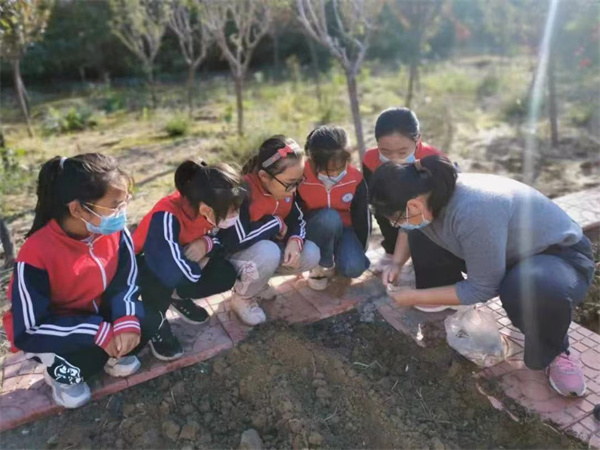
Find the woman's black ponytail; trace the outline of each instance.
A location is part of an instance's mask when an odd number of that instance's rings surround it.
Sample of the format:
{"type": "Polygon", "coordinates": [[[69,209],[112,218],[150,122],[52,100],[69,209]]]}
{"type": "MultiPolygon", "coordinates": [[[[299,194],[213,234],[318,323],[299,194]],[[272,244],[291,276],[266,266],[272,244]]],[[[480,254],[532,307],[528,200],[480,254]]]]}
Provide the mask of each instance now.
{"type": "Polygon", "coordinates": [[[454,192],[458,174],[456,168],[447,158],[438,156],[429,156],[415,162],[415,169],[426,172],[428,175],[431,191],[428,201],[428,205],[435,217],[448,203],[454,192]]]}
{"type": "Polygon", "coordinates": [[[376,214],[388,217],[392,216],[399,212],[404,212],[408,201],[420,195],[429,193],[428,206],[435,218],[448,203],[454,192],[457,178],[457,170],[449,160],[440,156],[430,156],[409,164],[399,164],[392,162],[385,163],[376,170],[372,178],[370,188],[370,201],[375,210],[376,214]]]}
{"type": "Polygon", "coordinates": [[[55,157],[43,164],[38,177],[37,192],[37,202],[33,224],[26,237],[30,236],[48,223],[52,219],[60,221],[69,213],[68,204],[75,200],[84,203],[91,203],[103,197],[112,183],[120,183],[127,187],[131,184],[131,178],[119,168],[114,158],[97,153],[89,153],[75,156],[71,158],[55,157]]]}
{"type": "Polygon", "coordinates": [[[199,209],[200,203],[204,203],[213,209],[217,223],[226,218],[231,209],[239,209],[245,198],[245,191],[242,178],[235,169],[226,164],[208,165],[203,161],[197,162],[189,160],[182,163],[175,172],[175,184],[177,189],[196,211],[199,209]]]}

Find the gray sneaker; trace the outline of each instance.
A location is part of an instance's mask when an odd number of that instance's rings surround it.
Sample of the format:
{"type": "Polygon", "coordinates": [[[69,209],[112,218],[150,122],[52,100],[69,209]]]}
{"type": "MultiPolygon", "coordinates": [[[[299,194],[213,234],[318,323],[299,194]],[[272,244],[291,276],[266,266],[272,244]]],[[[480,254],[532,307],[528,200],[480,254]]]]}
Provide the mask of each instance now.
{"type": "Polygon", "coordinates": [[[109,375],[113,377],[126,377],[131,375],[137,372],[141,368],[141,363],[136,356],[130,355],[132,356],[125,356],[118,359],[114,358],[109,358],[107,362],[104,367],[104,371],[109,375]]]}
{"type": "Polygon", "coordinates": [[[87,403],[91,398],[89,386],[84,381],[74,384],[59,383],[50,376],[47,371],[44,371],[44,378],[46,382],[52,389],[52,395],[56,404],[65,408],[72,409],[80,407],[87,403]]]}

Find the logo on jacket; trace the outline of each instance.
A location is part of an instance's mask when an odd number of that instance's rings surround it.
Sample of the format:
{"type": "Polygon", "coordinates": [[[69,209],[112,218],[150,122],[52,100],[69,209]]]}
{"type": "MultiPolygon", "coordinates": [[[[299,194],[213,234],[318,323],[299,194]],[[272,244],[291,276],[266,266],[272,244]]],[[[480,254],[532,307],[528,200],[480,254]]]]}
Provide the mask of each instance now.
{"type": "Polygon", "coordinates": [[[76,384],[82,382],[83,380],[80,369],[74,366],[68,362],[64,359],[56,355],[55,357],[58,361],[59,365],[54,368],[54,377],[56,381],[61,383],[68,384],[76,384]]]}
{"type": "Polygon", "coordinates": [[[346,203],[348,203],[352,201],[354,197],[352,193],[347,193],[342,196],[342,201],[346,203]]]}
{"type": "Polygon", "coordinates": [[[286,201],[288,204],[291,200],[291,198],[290,197],[286,197],[286,201]]]}

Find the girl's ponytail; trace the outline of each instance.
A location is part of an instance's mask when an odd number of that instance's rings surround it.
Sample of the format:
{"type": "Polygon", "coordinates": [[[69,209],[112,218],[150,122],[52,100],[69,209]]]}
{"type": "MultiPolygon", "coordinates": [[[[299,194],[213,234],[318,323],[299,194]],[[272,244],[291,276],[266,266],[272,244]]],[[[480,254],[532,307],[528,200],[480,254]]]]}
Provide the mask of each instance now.
{"type": "Polygon", "coordinates": [[[201,202],[206,204],[213,209],[217,222],[226,218],[228,213],[232,209],[239,209],[245,197],[245,191],[241,177],[232,167],[226,164],[208,165],[202,161],[198,163],[189,160],[182,163],[175,172],[175,184],[177,189],[188,202],[194,210],[198,210],[201,202]]]}
{"type": "Polygon", "coordinates": [[[207,166],[204,161],[197,162],[192,160],[188,160],[179,165],[175,173],[175,185],[177,190],[185,196],[187,196],[185,192],[189,190],[189,184],[203,169],[203,168],[207,166]]]}
{"type": "Polygon", "coordinates": [[[57,210],[65,208],[68,206],[57,204],[58,196],[57,180],[63,170],[67,160],[57,156],[44,163],[39,173],[37,185],[37,200],[33,225],[26,235],[26,238],[30,237],[33,233],[47,224],[55,215],[57,210]]]}
{"type": "Polygon", "coordinates": [[[259,155],[257,154],[249,159],[243,166],[242,169],[242,174],[245,175],[258,171],[259,165],[259,155]]]}

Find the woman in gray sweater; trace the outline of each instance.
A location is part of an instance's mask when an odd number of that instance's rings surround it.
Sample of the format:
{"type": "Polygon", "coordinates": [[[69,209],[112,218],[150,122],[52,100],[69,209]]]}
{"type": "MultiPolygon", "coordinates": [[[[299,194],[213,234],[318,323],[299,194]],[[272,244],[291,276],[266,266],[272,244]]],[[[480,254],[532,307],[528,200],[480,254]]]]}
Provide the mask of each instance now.
{"type": "Polygon", "coordinates": [[[386,216],[392,225],[406,231],[406,237],[398,239],[393,266],[382,275],[385,283],[393,283],[407,260],[412,257],[416,279],[416,289],[401,289],[390,294],[398,304],[409,306],[430,305],[468,305],[486,301],[499,296],[510,320],[525,336],[524,361],[529,369],[545,369],[553,388],[563,395],[584,395],[585,380],[578,362],[569,357],[568,331],[572,308],[583,300],[592,282],[594,265],[590,241],[583,234],[580,226],[552,201],[531,187],[507,178],[484,174],[457,174],[455,167],[446,158],[431,156],[407,165],[386,163],[375,172],[371,184],[371,202],[377,214],[386,216]]]}

